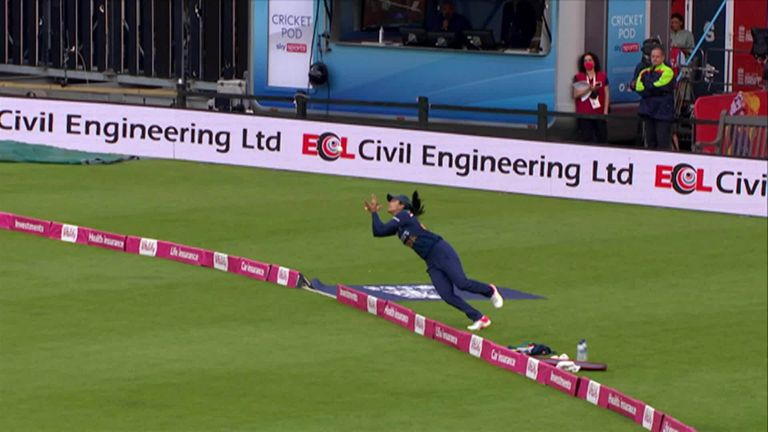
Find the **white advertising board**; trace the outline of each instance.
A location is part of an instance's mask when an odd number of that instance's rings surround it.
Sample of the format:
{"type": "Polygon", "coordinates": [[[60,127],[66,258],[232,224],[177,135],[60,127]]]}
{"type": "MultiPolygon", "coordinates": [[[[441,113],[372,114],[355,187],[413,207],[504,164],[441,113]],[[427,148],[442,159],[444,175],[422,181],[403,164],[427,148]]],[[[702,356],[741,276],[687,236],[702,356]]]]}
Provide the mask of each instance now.
{"type": "Polygon", "coordinates": [[[676,153],[515,140],[363,126],[186,110],[0,97],[0,139],[91,152],[110,153],[381,179],[546,196],[666,207],[768,217],[766,190],[768,179],[768,161],[676,153]]]}

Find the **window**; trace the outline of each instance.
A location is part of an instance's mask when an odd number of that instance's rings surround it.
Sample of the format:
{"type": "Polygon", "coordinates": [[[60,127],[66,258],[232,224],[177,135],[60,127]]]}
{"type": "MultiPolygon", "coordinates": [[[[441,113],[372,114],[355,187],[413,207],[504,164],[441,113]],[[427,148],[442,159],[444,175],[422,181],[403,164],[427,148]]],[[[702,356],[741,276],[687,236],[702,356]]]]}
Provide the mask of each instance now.
{"type": "Polygon", "coordinates": [[[549,0],[334,0],[334,12],[332,37],[334,41],[340,43],[420,49],[442,49],[540,55],[548,53],[551,41],[549,0]]]}
{"type": "Polygon", "coordinates": [[[377,31],[382,27],[389,29],[396,29],[402,27],[408,27],[423,26],[425,19],[425,1],[413,0],[395,0],[391,1],[373,0],[363,0],[362,15],[362,30],[373,30],[377,31]]]}

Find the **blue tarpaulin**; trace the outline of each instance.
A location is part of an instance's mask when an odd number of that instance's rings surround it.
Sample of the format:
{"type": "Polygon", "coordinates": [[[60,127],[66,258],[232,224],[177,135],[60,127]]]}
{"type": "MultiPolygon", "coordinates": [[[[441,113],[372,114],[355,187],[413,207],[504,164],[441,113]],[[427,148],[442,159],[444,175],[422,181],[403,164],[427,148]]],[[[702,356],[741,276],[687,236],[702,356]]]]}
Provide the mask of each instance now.
{"type": "MultiPolygon", "coordinates": [[[[433,286],[429,284],[402,284],[360,285],[344,285],[385,300],[400,301],[437,301],[441,299],[433,286]]],[[[505,300],[541,299],[544,297],[508,288],[498,287],[499,291],[505,300]]],[[[314,279],[311,283],[312,288],[336,296],[336,285],[324,285],[319,279],[314,279]]],[[[466,300],[486,300],[488,299],[480,295],[459,290],[455,290],[460,297],[466,300]]]]}

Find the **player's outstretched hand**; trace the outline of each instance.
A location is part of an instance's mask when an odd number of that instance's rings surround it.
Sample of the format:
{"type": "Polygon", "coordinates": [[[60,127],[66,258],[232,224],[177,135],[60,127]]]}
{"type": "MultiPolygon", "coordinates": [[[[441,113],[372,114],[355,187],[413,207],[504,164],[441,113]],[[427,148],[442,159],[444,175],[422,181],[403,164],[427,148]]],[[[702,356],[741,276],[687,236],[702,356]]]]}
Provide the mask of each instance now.
{"type": "Polygon", "coordinates": [[[367,212],[374,213],[379,211],[380,207],[377,198],[374,193],[371,196],[370,202],[366,201],[364,201],[364,208],[367,212]]]}

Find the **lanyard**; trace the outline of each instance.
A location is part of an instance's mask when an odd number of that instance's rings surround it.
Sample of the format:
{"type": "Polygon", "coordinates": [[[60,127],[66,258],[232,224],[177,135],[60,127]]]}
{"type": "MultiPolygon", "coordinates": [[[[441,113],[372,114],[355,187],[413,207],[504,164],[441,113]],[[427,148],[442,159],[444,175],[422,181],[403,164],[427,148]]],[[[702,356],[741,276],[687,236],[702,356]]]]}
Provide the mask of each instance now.
{"type": "Polygon", "coordinates": [[[591,87],[595,85],[597,81],[597,77],[595,73],[595,76],[591,81],[588,75],[587,76],[587,81],[590,86],[591,87]]]}

